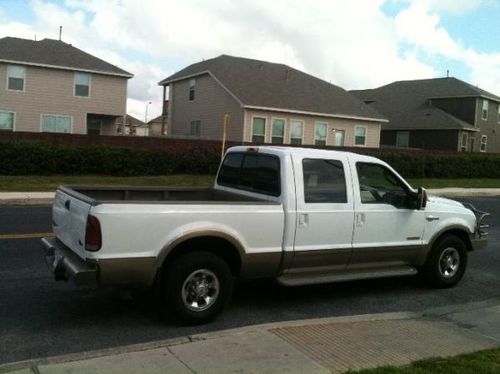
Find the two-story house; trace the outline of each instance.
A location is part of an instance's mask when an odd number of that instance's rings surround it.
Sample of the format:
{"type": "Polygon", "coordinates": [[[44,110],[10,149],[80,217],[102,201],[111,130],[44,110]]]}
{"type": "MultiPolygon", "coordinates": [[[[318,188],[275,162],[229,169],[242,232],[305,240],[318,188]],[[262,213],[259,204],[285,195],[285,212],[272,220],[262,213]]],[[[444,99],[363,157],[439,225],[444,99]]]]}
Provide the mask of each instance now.
{"type": "Polygon", "coordinates": [[[163,86],[165,109],[168,109],[168,134],[172,136],[181,136],[220,140],[223,136],[224,114],[230,114],[230,121],[227,130],[227,139],[233,141],[259,143],[375,147],[379,146],[380,127],[387,119],[355,96],[335,85],[285,65],[250,59],[221,55],[221,56],[193,64],[159,82],[163,86]]]}
{"type": "Polygon", "coordinates": [[[381,138],[381,145],[455,151],[488,152],[500,152],[500,97],[453,77],[431,79],[399,81],[374,89],[350,91],[389,119],[389,124],[382,129],[381,138]]]}
{"type": "Polygon", "coordinates": [[[119,68],[68,44],[57,40],[45,39],[38,41],[7,37],[0,39],[0,130],[5,131],[47,132],[85,134],[117,135],[115,121],[126,114],[127,82],[133,75],[119,68]]]}

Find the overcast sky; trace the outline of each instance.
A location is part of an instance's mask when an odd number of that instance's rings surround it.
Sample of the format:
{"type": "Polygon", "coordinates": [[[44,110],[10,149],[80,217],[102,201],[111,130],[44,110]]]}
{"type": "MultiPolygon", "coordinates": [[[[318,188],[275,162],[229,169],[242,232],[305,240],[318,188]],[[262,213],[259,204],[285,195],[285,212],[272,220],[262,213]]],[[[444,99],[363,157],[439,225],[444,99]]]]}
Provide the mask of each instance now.
{"type": "Polygon", "coordinates": [[[59,25],[63,25],[63,40],[118,66],[136,75],[129,83],[128,113],[144,120],[146,102],[153,101],[148,118],[160,115],[161,89],[157,84],[160,80],[194,62],[224,54],[254,58],[287,64],[347,89],[374,88],[396,80],[443,77],[448,69],[452,75],[500,96],[500,0],[287,0],[179,0],[0,0],[0,37],[11,36],[33,39],[58,38],[59,25]]]}

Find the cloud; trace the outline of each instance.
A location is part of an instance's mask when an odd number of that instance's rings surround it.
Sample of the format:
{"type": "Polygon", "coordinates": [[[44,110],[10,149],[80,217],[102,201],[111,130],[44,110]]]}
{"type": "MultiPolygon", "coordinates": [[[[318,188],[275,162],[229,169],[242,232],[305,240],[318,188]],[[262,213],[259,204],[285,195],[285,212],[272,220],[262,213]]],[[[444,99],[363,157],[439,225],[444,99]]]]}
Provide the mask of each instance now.
{"type": "Polygon", "coordinates": [[[158,81],[191,63],[214,57],[222,53],[284,63],[348,89],[377,87],[395,80],[437,77],[437,70],[422,58],[422,53],[439,56],[463,62],[469,67],[471,83],[483,85],[495,93],[500,92],[498,55],[494,54],[481,54],[458,43],[441,24],[441,14],[463,14],[480,6],[487,0],[391,0],[402,4],[401,11],[393,19],[382,13],[383,0],[314,0],[309,1],[279,0],[258,0],[246,1],[224,0],[211,1],[191,0],[71,0],[55,3],[44,0],[33,0],[32,4],[35,20],[31,25],[7,21],[0,23],[0,35],[13,35],[32,38],[35,33],[40,36],[56,38],[60,25],[64,26],[63,39],[88,52],[96,55],[135,74],[129,85],[128,111],[140,118],[144,117],[145,104],[152,100],[151,115],[159,115],[161,108],[161,88],[156,85],[158,81]]]}

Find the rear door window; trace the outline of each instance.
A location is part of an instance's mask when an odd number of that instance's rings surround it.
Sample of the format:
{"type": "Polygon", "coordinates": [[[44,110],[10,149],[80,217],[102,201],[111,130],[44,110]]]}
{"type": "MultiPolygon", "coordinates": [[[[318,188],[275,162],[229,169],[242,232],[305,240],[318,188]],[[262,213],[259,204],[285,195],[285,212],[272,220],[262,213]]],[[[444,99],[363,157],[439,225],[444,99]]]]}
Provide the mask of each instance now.
{"type": "Polygon", "coordinates": [[[280,177],[280,161],[278,157],[271,155],[233,152],[227,155],[223,162],[216,182],[220,185],[273,196],[278,196],[281,194],[280,177]]]}
{"type": "Polygon", "coordinates": [[[342,162],[337,160],[319,159],[304,159],[302,163],[303,167],[304,193],[304,198],[306,203],[347,203],[347,198],[345,174],[342,162]]]}

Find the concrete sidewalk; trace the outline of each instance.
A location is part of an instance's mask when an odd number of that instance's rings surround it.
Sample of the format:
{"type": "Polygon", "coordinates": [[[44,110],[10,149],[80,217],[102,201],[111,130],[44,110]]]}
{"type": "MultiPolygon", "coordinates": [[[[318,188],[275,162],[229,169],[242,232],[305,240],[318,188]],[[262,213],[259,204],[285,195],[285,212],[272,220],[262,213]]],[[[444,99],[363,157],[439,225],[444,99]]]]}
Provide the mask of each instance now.
{"type": "MultiPolygon", "coordinates": [[[[0,192],[0,205],[51,205],[53,202],[55,192],[0,192]]],[[[473,196],[477,197],[500,196],[500,188],[443,188],[439,189],[428,189],[427,192],[431,195],[447,197],[458,197],[473,196]]]]}
{"type": "Polygon", "coordinates": [[[156,373],[213,373],[226,372],[251,373],[272,372],[315,373],[342,372],[385,365],[404,365],[423,358],[455,355],[500,346],[500,299],[486,302],[460,306],[453,308],[431,310],[424,314],[396,313],[330,318],[268,324],[210,333],[151,343],[10,364],[0,366],[0,373],[135,373],[139,372],[156,373]]]}

